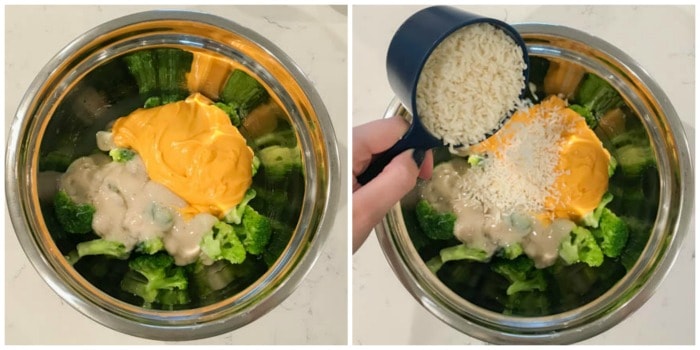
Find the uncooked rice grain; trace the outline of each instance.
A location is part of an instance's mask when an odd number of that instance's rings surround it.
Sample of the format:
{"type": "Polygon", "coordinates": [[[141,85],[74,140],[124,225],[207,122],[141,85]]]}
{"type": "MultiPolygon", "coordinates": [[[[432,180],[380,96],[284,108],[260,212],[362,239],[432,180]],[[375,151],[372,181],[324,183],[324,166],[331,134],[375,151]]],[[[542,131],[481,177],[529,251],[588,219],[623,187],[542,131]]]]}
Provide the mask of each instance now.
{"type": "Polygon", "coordinates": [[[521,47],[502,30],[488,23],[479,23],[459,29],[443,40],[431,54],[424,66],[418,81],[416,98],[417,112],[422,122],[432,134],[442,139],[445,145],[471,145],[482,141],[484,137],[500,127],[505,118],[520,102],[519,96],[525,85],[523,71],[526,67],[521,47]]]}

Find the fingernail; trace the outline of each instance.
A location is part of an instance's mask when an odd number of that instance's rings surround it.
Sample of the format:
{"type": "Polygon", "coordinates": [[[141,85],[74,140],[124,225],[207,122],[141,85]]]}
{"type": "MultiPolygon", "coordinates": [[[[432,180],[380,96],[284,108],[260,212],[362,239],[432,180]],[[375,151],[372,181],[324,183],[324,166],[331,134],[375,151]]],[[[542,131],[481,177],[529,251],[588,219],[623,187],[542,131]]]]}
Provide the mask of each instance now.
{"type": "Polygon", "coordinates": [[[412,156],[418,168],[421,168],[423,162],[425,158],[426,151],[423,149],[414,149],[412,156]]]}

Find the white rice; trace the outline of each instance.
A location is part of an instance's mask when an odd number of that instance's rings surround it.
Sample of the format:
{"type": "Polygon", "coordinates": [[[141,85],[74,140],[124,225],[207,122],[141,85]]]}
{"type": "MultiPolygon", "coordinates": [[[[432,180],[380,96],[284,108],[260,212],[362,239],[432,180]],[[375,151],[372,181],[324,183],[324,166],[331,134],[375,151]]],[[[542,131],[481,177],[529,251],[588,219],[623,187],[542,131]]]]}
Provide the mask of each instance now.
{"type": "Polygon", "coordinates": [[[499,128],[506,115],[518,105],[520,93],[525,86],[523,71],[526,67],[521,47],[502,30],[484,22],[459,29],[442,41],[432,53],[425,64],[418,81],[416,100],[418,115],[427,129],[437,137],[443,139],[445,145],[475,144],[483,140],[484,136],[499,128]]]}

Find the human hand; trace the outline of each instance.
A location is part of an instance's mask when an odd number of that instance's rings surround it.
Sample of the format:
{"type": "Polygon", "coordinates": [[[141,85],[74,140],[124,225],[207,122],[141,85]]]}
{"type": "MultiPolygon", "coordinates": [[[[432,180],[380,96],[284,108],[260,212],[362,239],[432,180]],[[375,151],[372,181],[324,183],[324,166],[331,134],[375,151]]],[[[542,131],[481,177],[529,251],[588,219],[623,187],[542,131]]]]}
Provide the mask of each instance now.
{"type": "Polygon", "coordinates": [[[400,154],[389,163],[379,175],[365,185],[360,185],[356,178],[365,171],[371,162],[373,156],[387,150],[404,135],[409,125],[403,118],[396,116],[391,118],[374,121],[353,128],[353,253],[357,250],[364,242],[372,230],[395,204],[416,185],[417,178],[429,179],[432,174],[432,151],[408,150],[400,154]]]}

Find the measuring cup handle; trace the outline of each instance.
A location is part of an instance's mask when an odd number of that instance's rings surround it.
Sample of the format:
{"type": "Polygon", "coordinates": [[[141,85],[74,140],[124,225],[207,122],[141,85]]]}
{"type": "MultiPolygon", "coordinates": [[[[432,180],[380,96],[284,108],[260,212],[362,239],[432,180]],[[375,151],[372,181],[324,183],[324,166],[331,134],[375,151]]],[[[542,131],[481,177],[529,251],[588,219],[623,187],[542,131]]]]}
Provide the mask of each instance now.
{"type": "Polygon", "coordinates": [[[385,151],[376,155],[364,172],[357,177],[357,181],[362,185],[364,185],[376,177],[386,166],[396,156],[409,149],[416,148],[416,145],[412,143],[407,133],[396,143],[392,147],[385,151]]]}

